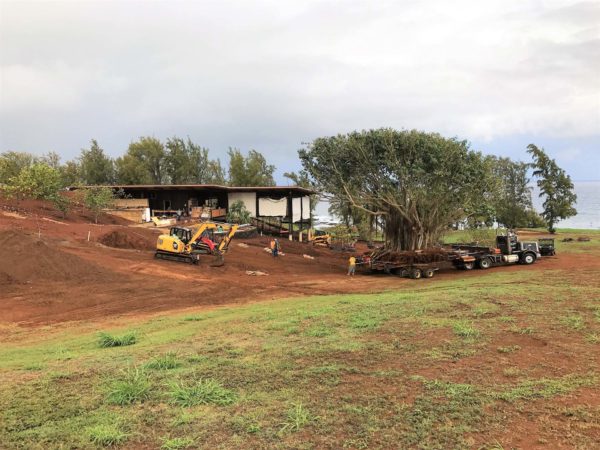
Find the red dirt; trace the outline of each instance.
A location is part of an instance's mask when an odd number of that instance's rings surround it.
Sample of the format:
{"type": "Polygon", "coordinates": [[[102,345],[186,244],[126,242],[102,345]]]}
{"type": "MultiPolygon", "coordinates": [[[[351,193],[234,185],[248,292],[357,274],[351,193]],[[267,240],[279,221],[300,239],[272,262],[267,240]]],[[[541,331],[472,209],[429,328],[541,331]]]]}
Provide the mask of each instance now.
{"type": "Polygon", "coordinates": [[[0,283],[11,284],[46,282],[55,280],[68,281],[93,281],[106,278],[108,272],[94,264],[59,249],[54,246],[50,246],[44,241],[33,235],[22,233],[12,230],[0,231],[0,247],[9,257],[5,257],[0,260],[0,283]]]}
{"type": "Polygon", "coordinates": [[[98,239],[100,243],[107,246],[117,248],[126,249],[149,250],[153,250],[156,245],[156,235],[153,234],[148,236],[147,230],[141,229],[138,231],[126,228],[124,229],[114,230],[103,235],[98,239]]]}
{"type": "MultiPolygon", "coordinates": [[[[230,304],[285,297],[354,292],[379,292],[405,284],[411,286],[420,283],[435,283],[437,279],[479,276],[479,271],[459,272],[453,269],[442,271],[432,280],[411,280],[385,275],[360,275],[350,279],[345,274],[348,255],[302,243],[280,240],[284,256],[275,259],[266,251],[270,238],[234,239],[225,258],[225,266],[219,268],[209,267],[212,258],[207,257],[197,266],[154,259],[152,250],[159,230],[123,226],[120,219],[105,219],[109,224],[93,225],[89,216],[69,213],[66,220],[48,211],[50,207],[39,202],[22,202],[16,214],[5,215],[0,208],[0,231],[3,237],[0,271],[0,323],[22,323],[30,325],[112,317],[125,314],[141,314],[191,307],[230,304]],[[246,270],[266,272],[267,276],[247,276],[246,270]],[[36,244],[39,235],[44,244],[36,244]],[[315,258],[304,258],[305,254],[315,258]]],[[[547,269],[592,270],[600,266],[598,259],[586,254],[566,255],[553,258],[546,258],[530,267],[514,266],[492,269],[496,271],[531,270],[539,277],[547,269]]]]}

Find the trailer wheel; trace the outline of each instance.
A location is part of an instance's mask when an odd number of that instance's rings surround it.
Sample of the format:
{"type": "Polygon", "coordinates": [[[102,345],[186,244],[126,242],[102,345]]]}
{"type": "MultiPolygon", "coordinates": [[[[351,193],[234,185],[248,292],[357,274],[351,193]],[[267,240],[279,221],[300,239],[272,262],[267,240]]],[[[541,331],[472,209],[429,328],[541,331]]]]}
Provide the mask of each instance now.
{"type": "Polygon", "coordinates": [[[416,268],[411,270],[411,274],[410,275],[412,279],[420,279],[422,275],[422,273],[420,269],[416,269],[416,268]]]}
{"type": "Polygon", "coordinates": [[[466,270],[472,270],[474,267],[474,263],[472,262],[466,262],[463,264],[463,268],[466,270]]]}
{"type": "Polygon", "coordinates": [[[522,258],[521,262],[524,264],[529,265],[534,263],[536,259],[535,255],[531,253],[525,253],[522,257],[522,258]]]}
{"type": "Polygon", "coordinates": [[[484,258],[479,261],[479,268],[485,270],[485,269],[489,269],[491,266],[491,262],[489,258],[484,258]]]}
{"type": "Polygon", "coordinates": [[[430,268],[427,269],[423,271],[423,276],[426,278],[432,278],[435,274],[435,270],[430,268]]]}

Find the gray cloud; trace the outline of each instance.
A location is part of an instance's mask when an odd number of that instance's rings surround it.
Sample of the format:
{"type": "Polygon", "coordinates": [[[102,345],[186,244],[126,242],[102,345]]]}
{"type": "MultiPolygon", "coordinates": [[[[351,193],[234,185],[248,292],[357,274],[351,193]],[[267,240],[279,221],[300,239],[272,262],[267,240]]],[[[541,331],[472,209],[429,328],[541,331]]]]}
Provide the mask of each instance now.
{"type": "MultiPolygon", "coordinates": [[[[521,154],[529,139],[542,140],[555,155],[585,155],[600,164],[600,64],[598,28],[600,9],[595,2],[544,1],[492,2],[434,0],[425,2],[310,1],[304,2],[267,1],[195,2],[1,2],[0,9],[0,151],[11,149],[43,152],[53,149],[70,159],[94,137],[114,155],[121,153],[132,139],[149,134],[162,138],[174,135],[188,135],[222,157],[228,145],[263,150],[282,169],[294,168],[299,144],[320,135],[371,127],[388,126],[433,130],[473,140],[477,147],[497,149],[502,141],[519,147],[500,150],[507,154],[521,154]]],[[[591,177],[591,170],[572,157],[564,158],[576,177],[591,177]]]]}

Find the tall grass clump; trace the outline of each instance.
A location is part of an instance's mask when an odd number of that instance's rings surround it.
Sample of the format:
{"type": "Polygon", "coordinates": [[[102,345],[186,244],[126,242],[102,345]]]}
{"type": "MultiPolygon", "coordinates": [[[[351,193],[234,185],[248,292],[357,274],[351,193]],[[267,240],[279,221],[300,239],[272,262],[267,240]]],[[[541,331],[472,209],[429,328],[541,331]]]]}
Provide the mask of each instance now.
{"type": "Polygon", "coordinates": [[[168,352],[163,355],[157,356],[152,360],[146,363],[145,367],[152,369],[165,370],[173,369],[178,367],[182,364],[178,361],[176,353],[172,352],[168,352]]]}
{"type": "Polygon", "coordinates": [[[298,431],[305,426],[316,419],[310,412],[302,403],[296,403],[287,411],[286,420],[281,424],[280,433],[289,432],[294,432],[298,431]]]}
{"type": "Polygon", "coordinates": [[[125,346],[134,345],[137,341],[137,336],[135,332],[129,332],[123,335],[119,336],[115,336],[105,332],[100,332],[98,335],[98,343],[99,347],[103,348],[125,346]]]}
{"type": "Polygon", "coordinates": [[[87,432],[89,440],[95,445],[103,447],[109,447],[119,445],[126,441],[128,434],[124,432],[116,426],[112,425],[97,425],[88,429],[87,432]]]}
{"type": "Polygon", "coordinates": [[[473,327],[471,323],[465,322],[458,322],[453,325],[453,332],[458,336],[464,338],[468,338],[473,339],[478,337],[480,333],[477,329],[473,327]]]}
{"type": "Polygon", "coordinates": [[[120,405],[126,405],[138,402],[142,402],[148,398],[150,390],[150,383],[148,378],[144,372],[137,368],[130,368],[123,372],[125,373],[123,378],[112,383],[108,395],[108,401],[113,404],[120,405]]]}
{"type": "Polygon", "coordinates": [[[163,438],[163,445],[161,446],[161,450],[178,450],[188,448],[195,444],[193,438],[163,438]]]}
{"type": "Polygon", "coordinates": [[[234,403],[238,397],[233,391],[223,387],[221,383],[213,379],[208,378],[206,379],[200,379],[189,384],[182,382],[175,382],[170,384],[170,394],[172,402],[181,406],[187,407],[204,404],[228,405],[234,403]]]}

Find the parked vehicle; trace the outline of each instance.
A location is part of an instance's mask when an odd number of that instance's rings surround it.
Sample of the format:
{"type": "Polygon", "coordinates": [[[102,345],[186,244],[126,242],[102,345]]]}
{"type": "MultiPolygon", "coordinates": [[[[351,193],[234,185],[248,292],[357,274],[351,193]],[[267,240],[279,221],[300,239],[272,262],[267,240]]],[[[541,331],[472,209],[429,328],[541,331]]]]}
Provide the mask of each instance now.
{"type": "Polygon", "coordinates": [[[496,266],[514,264],[530,265],[542,256],[538,242],[520,242],[516,234],[510,232],[505,235],[496,236],[496,248],[467,244],[455,244],[450,247],[433,248],[415,251],[396,252],[380,248],[364,255],[358,259],[358,264],[373,271],[379,271],[415,279],[424,278],[432,278],[439,269],[446,265],[465,270],[470,270],[475,268],[486,269],[496,266]]]}

